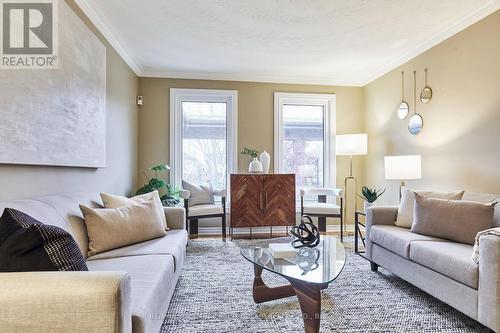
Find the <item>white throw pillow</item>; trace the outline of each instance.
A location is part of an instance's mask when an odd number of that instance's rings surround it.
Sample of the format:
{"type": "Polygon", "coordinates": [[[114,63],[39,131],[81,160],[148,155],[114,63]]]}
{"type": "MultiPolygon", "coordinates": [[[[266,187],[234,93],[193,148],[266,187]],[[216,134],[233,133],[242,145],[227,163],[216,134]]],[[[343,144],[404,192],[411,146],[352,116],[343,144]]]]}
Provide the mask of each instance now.
{"type": "Polygon", "coordinates": [[[189,201],[188,202],[190,207],[195,205],[206,204],[215,204],[214,192],[211,185],[195,185],[183,180],[182,182],[182,186],[184,190],[188,190],[190,193],[189,201]]]}
{"type": "Polygon", "coordinates": [[[120,208],[120,207],[136,205],[140,204],[154,200],[155,208],[158,212],[163,223],[165,227],[165,230],[169,230],[167,223],[166,217],[164,212],[164,208],[162,204],[159,196],[159,192],[156,190],[145,194],[139,195],[129,198],[122,196],[113,195],[102,193],[100,195],[103,202],[105,208],[120,208]]]}
{"type": "MultiPolygon", "coordinates": [[[[415,198],[414,191],[406,187],[401,187],[401,201],[398,210],[397,219],[395,224],[400,227],[411,228],[413,223],[414,208],[415,202],[415,198]]],[[[424,197],[431,198],[440,199],[457,200],[461,200],[464,193],[464,191],[455,192],[451,193],[443,193],[428,191],[417,191],[418,194],[424,197]]]]}

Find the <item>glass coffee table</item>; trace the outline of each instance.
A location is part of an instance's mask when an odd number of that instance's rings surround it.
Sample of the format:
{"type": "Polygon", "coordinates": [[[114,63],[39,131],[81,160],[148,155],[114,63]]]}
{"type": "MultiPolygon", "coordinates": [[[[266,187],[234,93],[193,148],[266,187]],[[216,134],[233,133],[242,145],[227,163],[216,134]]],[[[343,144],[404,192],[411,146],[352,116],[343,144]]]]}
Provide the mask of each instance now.
{"type": "Polygon", "coordinates": [[[290,243],[293,238],[278,238],[261,242],[252,246],[242,247],[240,251],[243,257],[254,265],[253,297],[255,304],[297,295],[301,309],[306,333],[319,333],[321,308],[321,290],[327,288],[329,284],[339,276],[345,264],[346,258],[344,246],[337,237],[327,236],[321,236],[320,244],[314,248],[307,248],[297,249],[295,257],[284,259],[275,259],[270,253],[268,247],[270,243],[290,243]],[[263,269],[282,276],[291,284],[277,287],[268,287],[263,281],[261,276],[263,269]]]}

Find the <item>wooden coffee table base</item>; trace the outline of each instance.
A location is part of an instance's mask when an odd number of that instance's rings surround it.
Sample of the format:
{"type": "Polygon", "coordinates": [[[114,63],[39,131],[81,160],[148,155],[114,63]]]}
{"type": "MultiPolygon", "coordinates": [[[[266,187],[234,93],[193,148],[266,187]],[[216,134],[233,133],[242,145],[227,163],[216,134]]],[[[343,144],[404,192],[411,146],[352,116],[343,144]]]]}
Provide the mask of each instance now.
{"type": "Polygon", "coordinates": [[[305,282],[289,278],[286,278],[291,284],[282,286],[270,288],[264,283],[261,276],[263,268],[254,264],[253,298],[256,304],[297,295],[301,309],[306,333],[318,333],[320,325],[321,303],[321,290],[327,288],[327,285],[323,285],[305,282]]]}

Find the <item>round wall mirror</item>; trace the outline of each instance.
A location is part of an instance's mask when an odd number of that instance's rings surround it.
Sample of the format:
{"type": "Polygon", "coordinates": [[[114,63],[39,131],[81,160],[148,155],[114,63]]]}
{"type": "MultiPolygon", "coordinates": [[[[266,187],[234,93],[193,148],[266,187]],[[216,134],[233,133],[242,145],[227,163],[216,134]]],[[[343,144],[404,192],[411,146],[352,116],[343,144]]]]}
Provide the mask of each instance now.
{"type": "Polygon", "coordinates": [[[421,92],[420,97],[420,101],[425,104],[429,103],[432,98],[432,89],[428,86],[427,81],[427,68],[425,68],[425,86],[421,92]]]}
{"type": "Polygon", "coordinates": [[[404,71],[402,71],[401,74],[401,103],[398,108],[397,112],[398,118],[402,120],[406,118],[408,116],[409,112],[409,104],[405,101],[404,96],[404,71]]]}
{"type": "Polygon", "coordinates": [[[420,114],[415,114],[413,115],[412,115],[409,121],[408,128],[409,133],[413,135],[417,135],[422,131],[423,127],[423,119],[420,114]]]}
{"type": "Polygon", "coordinates": [[[409,106],[407,102],[403,101],[402,101],[398,109],[398,118],[400,119],[404,119],[408,116],[409,112],[409,106]]]}
{"type": "Polygon", "coordinates": [[[420,101],[425,104],[429,103],[429,102],[432,98],[432,89],[429,87],[425,87],[421,92],[420,97],[420,101]]]}

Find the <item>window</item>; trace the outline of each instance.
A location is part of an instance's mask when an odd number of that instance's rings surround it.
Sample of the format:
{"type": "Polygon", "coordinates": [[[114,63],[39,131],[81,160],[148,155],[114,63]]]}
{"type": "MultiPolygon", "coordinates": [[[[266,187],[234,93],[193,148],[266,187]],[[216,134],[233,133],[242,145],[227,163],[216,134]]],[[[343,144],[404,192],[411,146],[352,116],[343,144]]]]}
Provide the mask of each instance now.
{"type": "Polygon", "coordinates": [[[335,95],[315,94],[275,93],[275,151],[274,162],[275,170],[281,173],[296,173],[297,196],[300,188],[307,187],[329,187],[335,185],[335,158],[330,159],[330,155],[335,157],[334,149],[335,127],[330,124],[335,118],[335,95]]]}
{"type": "Polygon", "coordinates": [[[170,158],[174,185],[180,185],[185,180],[195,184],[203,184],[210,183],[215,188],[226,188],[228,184],[228,175],[236,170],[236,115],[237,95],[236,91],[191,89],[171,89],[171,113],[170,158]]]}

